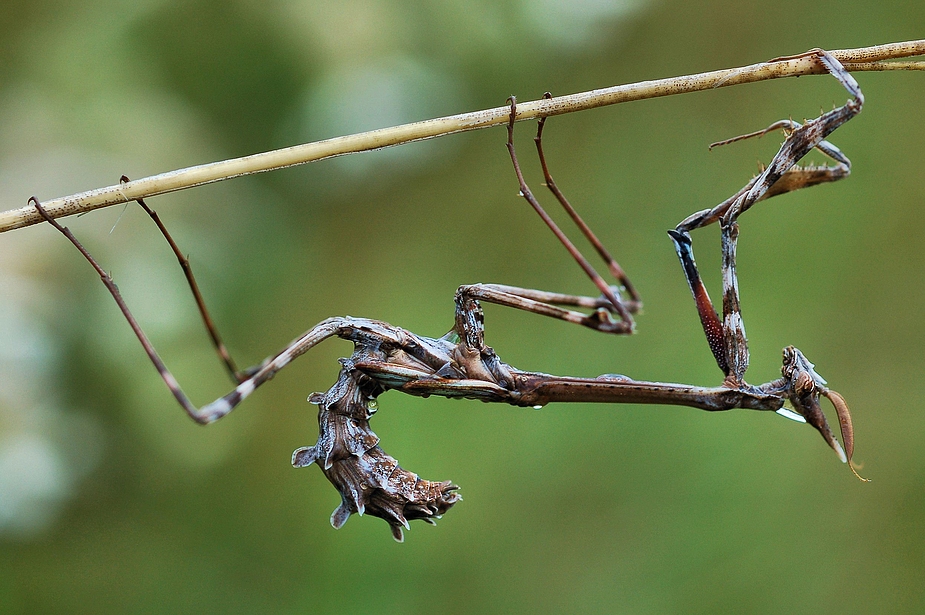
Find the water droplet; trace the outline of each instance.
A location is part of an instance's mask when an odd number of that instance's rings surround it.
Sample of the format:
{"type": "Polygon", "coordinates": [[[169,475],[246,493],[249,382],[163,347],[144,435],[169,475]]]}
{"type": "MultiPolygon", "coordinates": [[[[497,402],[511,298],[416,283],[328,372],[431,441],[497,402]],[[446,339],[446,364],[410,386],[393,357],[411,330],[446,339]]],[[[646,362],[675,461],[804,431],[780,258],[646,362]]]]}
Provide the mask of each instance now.
{"type": "Polygon", "coordinates": [[[367,408],[372,412],[374,412],[378,410],[378,403],[376,399],[372,399],[367,402],[367,408]]]}
{"type": "Polygon", "coordinates": [[[539,410],[543,409],[544,405],[540,404],[532,406],[534,407],[532,409],[539,410]]]}

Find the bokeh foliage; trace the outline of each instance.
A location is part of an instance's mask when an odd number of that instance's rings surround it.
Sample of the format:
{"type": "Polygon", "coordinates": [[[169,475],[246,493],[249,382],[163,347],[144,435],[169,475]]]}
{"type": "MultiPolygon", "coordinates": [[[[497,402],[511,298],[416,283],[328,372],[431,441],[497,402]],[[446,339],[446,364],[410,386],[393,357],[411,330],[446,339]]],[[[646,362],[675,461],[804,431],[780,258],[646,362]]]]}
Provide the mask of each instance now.
{"type": "MultiPolygon", "coordinates": [[[[798,345],[854,408],[858,459],[873,483],[858,484],[811,429],[757,412],[705,413],[679,408],[551,405],[540,411],[386,394],[373,424],[387,451],[425,478],[455,480],[466,498],[435,528],[418,526],[397,546],[380,520],[355,517],[337,533],[326,522],[339,497],[316,469],[292,470],[289,452],[316,439],[314,408],[303,399],[333,382],[345,344],[331,341],[286,370],[231,416],[206,430],[193,425],[174,404],[89,267],[49,228],[33,227],[0,238],[0,613],[507,612],[921,612],[925,607],[925,418],[922,413],[923,325],[923,74],[860,74],[868,103],[863,113],[831,137],[856,165],[849,180],[776,199],[743,216],[739,253],[743,308],[752,349],[751,381],[775,377],[783,345],[798,345]]],[[[523,99],[750,63],[815,47],[837,48],[922,38],[925,15],[918,0],[755,3],[660,0],[411,3],[395,0],[71,1],[13,0],[0,11],[0,207],[113,184],[122,173],[133,177],[389,124],[498,105],[513,92],[523,99]]],[[[587,293],[592,288],[518,196],[500,127],[229,182],[151,200],[188,254],[229,345],[241,363],[255,363],[327,315],[349,314],[383,319],[426,335],[440,335],[451,326],[455,286],[478,281],[587,293]]],[[[554,118],[547,126],[547,152],[557,181],[616,254],[647,302],[635,337],[615,339],[529,315],[488,307],[488,340],[504,359],[521,368],[576,376],[618,371],[639,378],[709,384],[719,382],[665,228],[736,191],[776,149],[777,136],[706,152],[707,143],[762,127],[782,117],[807,118],[847,98],[834,80],[818,76],[654,100],[554,118]]],[[[114,275],[162,354],[196,401],[207,402],[227,389],[169,251],[141,211],[113,208],[67,221],[114,275]]],[[[697,232],[698,261],[718,295],[718,233],[697,232]]],[[[529,180],[541,192],[527,123],[517,134],[529,180]]]]}

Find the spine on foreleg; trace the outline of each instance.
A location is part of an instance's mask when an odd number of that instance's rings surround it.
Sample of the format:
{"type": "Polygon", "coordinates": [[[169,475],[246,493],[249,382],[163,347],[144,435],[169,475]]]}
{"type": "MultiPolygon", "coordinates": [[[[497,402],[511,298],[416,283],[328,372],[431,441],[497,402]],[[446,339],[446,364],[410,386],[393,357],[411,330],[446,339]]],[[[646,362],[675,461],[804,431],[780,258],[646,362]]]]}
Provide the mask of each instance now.
{"type": "Polygon", "coordinates": [[[394,539],[403,541],[402,527],[409,528],[409,520],[420,519],[432,523],[459,500],[458,487],[449,481],[439,482],[425,480],[399,466],[398,462],[378,447],[379,437],[369,428],[369,419],[377,410],[376,398],[382,391],[381,386],[353,368],[349,361],[344,361],[344,366],[336,383],[325,394],[313,394],[309,401],[319,405],[319,439],[315,446],[300,448],[294,452],[292,463],[296,468],[316,463],[342,496],[342,504],[332,513],[331,522],[335,528],[341,527],[353,513],[369,514],[383,519],[389,523],[394,539]]]}

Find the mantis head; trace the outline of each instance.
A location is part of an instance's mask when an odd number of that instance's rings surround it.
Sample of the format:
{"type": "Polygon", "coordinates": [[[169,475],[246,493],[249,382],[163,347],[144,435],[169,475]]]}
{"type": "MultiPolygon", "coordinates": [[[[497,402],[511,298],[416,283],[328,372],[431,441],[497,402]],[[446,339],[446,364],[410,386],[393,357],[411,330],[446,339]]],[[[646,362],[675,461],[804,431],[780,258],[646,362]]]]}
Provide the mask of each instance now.
{"type": "Polygon", "coordinates": [[[826,382],[814,369],[814,365],[796,348],[791,346],[784,349],[782,374],[787,385],[784,393],[792,405],[795,413],[785,409],[778,412],[795,420],[802,420],[816,428],[832,449],[836,452],[843,463],[847,463],[857,478],[866,482],[857,472],[852,462],[854,443],[852,420],[847,403],[841,395],[826,386],[826,382]],[[826,419],[820,404],[820,397],[826,397],[834,406],[839,423],[843,447],[836,438],[826,419]]]}

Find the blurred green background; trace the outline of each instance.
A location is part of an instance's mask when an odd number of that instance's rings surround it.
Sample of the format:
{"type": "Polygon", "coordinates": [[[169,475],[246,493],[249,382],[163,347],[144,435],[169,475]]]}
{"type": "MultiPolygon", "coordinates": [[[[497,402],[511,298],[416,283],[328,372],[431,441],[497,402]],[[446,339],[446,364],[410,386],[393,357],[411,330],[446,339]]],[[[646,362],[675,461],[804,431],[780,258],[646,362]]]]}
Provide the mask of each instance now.
{"type": "MultiPolygon", "coordinates": [[[[294,364],[223,422],[201,429],[179,411],[91,269],[52,228],[36,227],[0,235],[0,613],[424,613],[715,613],[912,613],[925,611],[925,433],[923,367],[924,75],[917,73],[858,74],[867,102],[863,113],[831,137],[855,163],[851,179],[762,203],[743,218],[739,249],[740,288],[752,351],[751,382],[766,382],[779,374],[781,347],[795,343],[852,405],[857,438],[856,459],[873,482],[859,484],[813,430],[767,413],[707,413],[681,408],[559,404],[536,410],[386,394],[372,425],[387,451],[424,478],[457,481],[465,498],[434,528],[417,523],[399,546],[379,519],[355,517],[338,532],[327,521],[340,498],[316,467],[295,471],[289,453],[317,438],[315,410],[304,398],[331,385],[350,345],[332,340],[294,364]]],[[[0,208],[21,207],[31,194],[47,199],[195,164],[392,124],[501,105],[511,93],[522,100],[757,62],[814,47],[847,48],[923,37],[925,21],[921,0],[752,3],[666,0],[468,1],[311,0],[83,1],[7,0],[0,15],[0,208]]],[[[220,328],[239,363],[254,364],[324,317],[347,314],[382,319],[425,335],[440,336],[453,324],[453,291],[461,283],[495,282],[584,294],[593,288],[520,198],[499,127],[222,183],[151,200],[191,260],[220,328]]],[[[636,336],[618,339],[513,310],[486,308],[488,341],[507,362],[523,369],[587,376],[616,371],[638,378],[714,385],[720,382],[665,229],[732,194],[775,153],[779,135],[707,152],[707,144],[791,117],[799,120],[846,101],[834,79],[813,76],[628,104],[551,119],[546,149],[556,180],[620,260],[646,300],[636,336]]],[[[171,253],[142,211],[109,208],[66,221],[114,276],[165,360],[200,404],[228,390],[171,253]]],[[[719,294],[718,232],[711,228],[695,235],[698,260],[715,297],[719,294]]],[[[517,134],[528,179],[547,202],[532,151],[532,125],[524,123],[517,134]]]]}

